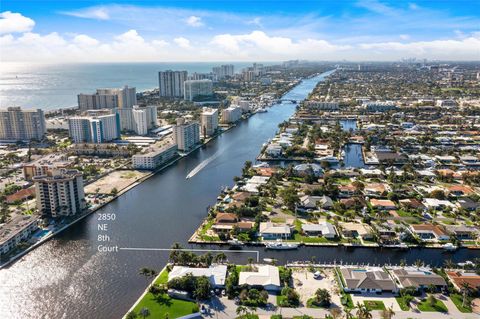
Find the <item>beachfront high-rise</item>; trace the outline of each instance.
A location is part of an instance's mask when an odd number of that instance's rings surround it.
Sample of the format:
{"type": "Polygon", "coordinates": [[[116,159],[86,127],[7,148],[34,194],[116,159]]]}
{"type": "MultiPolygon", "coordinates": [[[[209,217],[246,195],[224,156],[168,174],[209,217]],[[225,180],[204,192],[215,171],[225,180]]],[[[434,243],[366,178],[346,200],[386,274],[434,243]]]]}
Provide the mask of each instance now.
{"type": "Polygon", "coordinates": [[[69,134],[74,143],[101,143],[120,138],[120,116],[116,112],[115,114],[111,114],[96,116],[76,116],[68,119],[69,127],[69,134]]]}
{"type": "Polygon", "coordinates": [[[33,178],[35,185],[36,198],[37,208],[41,215],[54,217],[69,216],[79,214],[86,206],[82,173],[77,170],[60,169],[53,172],[49,175],[38,176],[33,178]]]}
{"type": "Polygon", "coordinates": [[[127,108],[132,107],[137,104],[136,95],[136,87],[131,87],[125,86],[122,88],[105,88],[97,89],[96,93],[92,94],[78,94],[78,105],[80,110],[85,110],[110,108],[127,108]]]}
{"type": "Polygon", "coordinates": [[[212,135],[215,133],[218,127],[218,109],[216,109],[204,107],[200,116],[200,120],[201,132],[204,138],[212,135]]]}
{"type": "Polygon", "coordinates": [[[222,80],[226,78],[227,77],[233,77],[234,75],[234,65],[230,64],[226,65],[223,65],[215,67],[212,68],[212,74],[213,72],[216,76],[218,80],[222,80]]]}
{"type": "Polygon", "coordinates": [[[117,108],[112,111],[119,115],[120,119],[120,130],[134,132],[139,135],[146,135],[150,129],[154,128],[157,124],[157,106],[153,105],[142,107],[136,105],[132,108],[117,108]]]}
{"type": "Polygon", "coordinates": [[[212,96],[213,92],[213,82],[207,78],[202,80],[188,80],[184,82],[184,99],[188,101],[193,101],[199,97],[207,97],[212,96]]]}
{"type": "Polygon", "coordinates": [[[173,128],[173,135],[175,144],[178,146],[178,150],[183,151],[187,151],[200,142],[200,126],[198,122],[192,122],[186,123],[183,118],[177,119],[177,124],[173,128]]]}
{"type": "Polygon", "coordinates": [[[176,71],[169,70],[165,71],[159,71],[159,93],[160,97],[181,98],[184,96],[184,83],[187,79],[188,74],[187,71],[176,71]]]}
{"type": "Polygon", "coordinates": [[[41,140],[44,136],[46,132],[46,128],[44,112],[40,109],[32,110],[23,110],[19,107],[10,107],[5,110],[0,110],[0,140],[10,141],[33,140],[31,139],[41,140]]]}

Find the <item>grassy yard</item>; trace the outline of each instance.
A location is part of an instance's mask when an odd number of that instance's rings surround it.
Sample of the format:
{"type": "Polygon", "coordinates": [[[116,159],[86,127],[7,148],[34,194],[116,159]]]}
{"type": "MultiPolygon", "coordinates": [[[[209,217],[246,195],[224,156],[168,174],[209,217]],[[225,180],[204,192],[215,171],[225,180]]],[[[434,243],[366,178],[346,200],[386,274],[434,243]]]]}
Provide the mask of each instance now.
{"type": "Polygon", "coordinates": [[[461,294],[454,293],[456,294],[450,294],[450,298],[452,301],[456,306],[460,312],[465,313],[471,313],[472,311],[471,305],[468,302],[465,308],[462,304],[463,302],[463,298],[461,294]]]}
{"type": "Polygon", "coordinates": [[[221,239],[217,236],[218,235],[212,236],[206,234],[208,230],[210,230],[215,222],[214,218],[210,220],[204,224],[199,232],[199,238],[200,236],[201,240],[208,241],[217,241],[221,239]]]}
{"type": "Polygon", "coordinates": [[[418,305],[418,309],[423,312],[447,312],[448,310],[444,303],[441,301],[437,299],[435,304],[431,306],[427,299],[423,299],[418,305]]]}
{"type": "Polygon", "coordinates": [[[396,299],[396,300],[402,311],[408,311],[410,308],[408,304],[406,302],[403,297],[399,296],[394,298],[396,299]]]}
{"type": "Polygon", "coordinates": [[[384,310],[386,309],[384,304],[382,301],[372,300],[365,300],[364,303],[367,308],[369,311],[376,310],[384,310]]]}
{"type": "MultiPolygon", "coordinates": [[[[148,292],[143,298],[137,305],[134,310],[137,315],[141,309],[146,308],[149,310],[152,318],[164,318],[168,314],[168,318],[176,318],[184,316],[193,313],[198,312],[198,307],[196,303],[188,301],[174,299],[170,297],[166,294],[154,295],[148,292]]],[[[160,275],[155,282],[155,284],[163,284],[167,282],[168,278],[168,273],[165,269],[160,275]]]]}

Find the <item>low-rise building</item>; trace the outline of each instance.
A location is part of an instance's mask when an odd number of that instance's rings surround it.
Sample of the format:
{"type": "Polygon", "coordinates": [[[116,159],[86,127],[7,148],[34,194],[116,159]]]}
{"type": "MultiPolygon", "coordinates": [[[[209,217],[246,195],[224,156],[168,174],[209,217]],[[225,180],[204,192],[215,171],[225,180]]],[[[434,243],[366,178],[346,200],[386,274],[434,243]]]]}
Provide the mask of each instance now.
{"type": "Polygon", "coordinates": [[[291,235],[291,230],[289,226],[285,224],[275,224],[271,222],[261,222],[259,226],[259,236],[260,236],[265,240],[282,239],[286,239],[290,237],[291,235]]]}
{"type": "Polygon", "coordinates": [[[474,272],[454,271],[447,271],[446,273],[449,279],[457,291],[461,291],[464,289],[464,285],[469,285],[470,289],[476,291],[480,291],[480,275],[474,272]]]}
{"type": "Polygon", "coordinates": [[[449,235],[442,229],[439,226],[431,224],[412,224],[414,225],[410,225],[410,228],[411,232],[418,236],[421,239],[425,241],[432,241],[447,240],[449,239],[449,235]]]}
{"type": "Polygon", "coordinates": [[[343,223],[341,224],[342,234],[344,237],[348,237],[355,238],[360,237],[365,240],[368,240],[373,238],[373,232],[370,226],[366,225],[367,224],[355,223],[352,222],[348,223],[343,223]]]}
{"type": "Polygon", "coordinates": [[[184,277],[188,274],[190,274],[195,277],[200,277],[204,276],[208,278],[213,288],[222,288],[225,286],[225,282],[227,273],[227,265],[213,265],[207,268],[195,268],[180,266],[174,266],[168,275],[168,281],[171,281],[172,279],[184,277]]]}
{"type": "Polygon", "coordinates": [[[440,289],[444,289],[447,285],[445,281],[442,276],[438,275],[433,272],[429,270],[418,269],[414,268],[405,268],[401,269],[395,269],[390,271],[393,277],[398,283],[401,288],[412,287],[419,289],[423,289],[433,285],[440,289]]]}
{"type": "Polygon", "coordinates": [[[385,292],[396,293],[398,289],[395,283],[389,275],[382,268],[368,269],[362,269],[346,268],[347,267],[339,269],[345,284],[343,288],[347,292],[370,293],[380,293],[385,292]]]}
{"type": "Polygon", "coordinates": [[[302,232],[307,236],[322,236],[328,239],[333,239],[337,236],[337,232],[336,231],[335,226],[328,222],[322,222],[318,224],[302,224],[302,232]]]}
{"type": "Polygon", "coordinates": [[[28,240],[34,231],[35,232],[38,228],[39,216],[22,216],[13,217],[9,222],[1,225],[0,230],[0,255],[6,254],[16,247],[20,243],[28,240]]]}
{"type": "Polygon", "coordinates": [[[132,165],[134,169],[149,170],[153,170],[159,167],[167,162],[171,159],[177,156],[177,144],[169,144],[157,149],[154,148],[147,151],[147,153],[140,154],[136,154],[132,156],[132,165]]]}
{"type": "Polygon", "coordinates": [[[254,288],[262,288],[269,291],[277,291],[281,289],[280,277],[278,268],[276,266],[266,265],[255,265],[257,271],[248,271],[250,272],[242,271],[239,274],[239,285],[247,285],[254,288]]]}

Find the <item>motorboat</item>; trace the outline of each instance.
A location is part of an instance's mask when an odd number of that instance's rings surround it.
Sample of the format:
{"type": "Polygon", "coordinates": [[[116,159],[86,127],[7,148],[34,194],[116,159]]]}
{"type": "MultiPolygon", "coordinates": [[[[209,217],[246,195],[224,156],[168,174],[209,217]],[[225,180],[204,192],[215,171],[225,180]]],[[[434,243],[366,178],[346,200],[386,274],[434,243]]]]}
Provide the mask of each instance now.
{"type": "Polygon", "coordinates": [[[443,245],[442,244],[442,248],[447,251],[454,251],[458,249],[458,246],[454,245],[451,243],[447,243],[443,245]]]}
{"type": "Polygon", "coordinates": [[[299,245],[295,243],[287,243],[280,241],[282,240],[278,240],[275,242],[269,242],[265,243],[265,245],[267,249],[280,250],[286,250],[297,249],[299,245]]]}

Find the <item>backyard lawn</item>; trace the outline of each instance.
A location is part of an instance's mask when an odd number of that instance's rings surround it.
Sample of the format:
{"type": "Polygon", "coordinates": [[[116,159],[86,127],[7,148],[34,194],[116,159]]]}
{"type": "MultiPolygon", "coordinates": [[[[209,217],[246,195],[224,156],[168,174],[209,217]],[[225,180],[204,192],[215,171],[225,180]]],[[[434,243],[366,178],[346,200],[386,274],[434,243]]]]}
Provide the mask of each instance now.
{"type": "Polygon", "coordinates": [[[384,310],[386,309],[384,304],[382,301],[374,300],[365,300],[364,303],[367,308],[369,311],[376,310],[384,310]]]}
{"type": "MultiPolygon", "coordinates": [[[[149,291],[137,305],[133,311],[138,314],[143,308],[147,308],[149,310],[151,318],[164,318],[168,313],[168,318],[178,318],[199,311],[197,304],[193,302],[175,299],[171,298],[166,294],[153,295],[149,291]]],[[[168,279],[168,272],[164,269],[155,282],[155,284],[165,284],[168,279]]]]}
{"type": "Polygon", "coordinates": [[[444,303],[441,301],[437,299],[434,305],[431,305],[428,301],[427,299],[423,299],[418,305],[418,309],[423,312],[447,312],[448,310],[444,303]]]}
{"type": "Polygon", "coordinates": [[[402,311],[408,311],[410,308],[408,304],[406,302],[403,297],[399,296],[394,298],[396,299],[396,300],[400,307],[402,311]]]}
{"type": "Polygon", "coordinates": [[[472,309],[470,303],[466,303],[468,304],[464,307],[463,306],[463,298],[461,294],[450,294],[450,298],[452,301],[456,306],[460,312],[465,313],[471,313],[472,311],[472,309]]]}

